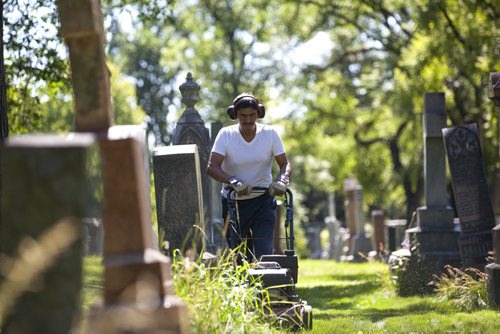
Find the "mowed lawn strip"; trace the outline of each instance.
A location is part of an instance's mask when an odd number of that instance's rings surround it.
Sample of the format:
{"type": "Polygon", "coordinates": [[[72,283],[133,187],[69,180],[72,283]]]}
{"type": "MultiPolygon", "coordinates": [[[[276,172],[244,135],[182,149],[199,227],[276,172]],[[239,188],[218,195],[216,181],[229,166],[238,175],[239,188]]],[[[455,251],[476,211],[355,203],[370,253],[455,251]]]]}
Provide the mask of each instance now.
{"type": "Polygon", "coordinates": [[[300,259],[299,264],[298,293],[300,298],[305,300],[313,307],[314,321],[312,333],[496,333],[500,333],[500,312],[490,310],[465,313],[458,311],[450,302],[437,302],[434,296],[398,297],[390,283],[388,265],[376,262],[370,263],[339,263],[327,260],[300,259]]]}

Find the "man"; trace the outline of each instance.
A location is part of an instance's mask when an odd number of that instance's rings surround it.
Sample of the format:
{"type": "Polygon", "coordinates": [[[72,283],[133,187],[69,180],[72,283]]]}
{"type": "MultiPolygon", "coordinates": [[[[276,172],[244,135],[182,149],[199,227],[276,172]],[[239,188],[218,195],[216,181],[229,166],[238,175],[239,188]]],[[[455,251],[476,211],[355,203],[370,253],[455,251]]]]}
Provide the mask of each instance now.
{"type": "Polygon", "coordinates": [[[238,216],[238,226],[233,230],[230,226],[227,230],[226,238],[231,249],[236,246],[234,240],[241,240],[251,235],[255,258],[259,259],[261,255],[272,254],[276,202],[273,196],[283,194],[288,186],[291,174],[291,165],[287,158],[280,136],[272,127],[256,123],[257,118],[263,118],[265,114],[265,109],[255,96],[249,93],[244,93],[237,96],[227,111],[231,119],[237,119],[237,124],[223,128],[216,137],[207,168],[207,173],[216,180],[223,183],[222,196],[223,217],[225,220],[228,212],[227,199],[229,189],[233,188],[236,193],[238,216]],[[280,172],[277,178],[273,182],[272,175],[272,169],[273,159],[277,162],[280,172]],[[253,187],[268,187],[269,191],[264,193],[251,192],[253,187]]]}

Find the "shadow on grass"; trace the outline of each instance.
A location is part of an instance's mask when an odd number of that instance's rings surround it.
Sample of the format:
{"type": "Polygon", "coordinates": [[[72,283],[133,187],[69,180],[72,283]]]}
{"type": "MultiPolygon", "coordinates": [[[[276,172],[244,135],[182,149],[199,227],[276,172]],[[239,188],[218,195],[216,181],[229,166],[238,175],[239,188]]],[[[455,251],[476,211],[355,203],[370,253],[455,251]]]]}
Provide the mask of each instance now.
{"type": "Polygon", "coordinates": [[[368,295],[381,287],[382,283],[375,281],[361,281],[357,284],[334,286],[330,285],[324,286],[298,288],[297,291],[301,299],[307,300],[309,304],[313,305],[314,308],[321,309],[345,309],[351,307],[356,296],[361,295],[368,295]],[[350,302],[346,302],[345,299],[350,299],[350,302]]]}
{"type": "MultiPolygon", "coordinates": [[[[358,309],[348,310],[340,315],[341,314],[330,313],[314,314],[315,319],[330,320],[347,317],[363,318],[372,322],[377,322],[388,318],[405,316],[411,314],[413,315],[424,314],[432,312],[446,314],[454,313],[455,311],[438,307],[437,307],[426,302],[418,302],[420,303],[411,304],[406,307],[398,308],[376,309],[377,308],[358,309]]],[[[313,309],[315,308],[314,301],[312,303],[313,309]]]]}

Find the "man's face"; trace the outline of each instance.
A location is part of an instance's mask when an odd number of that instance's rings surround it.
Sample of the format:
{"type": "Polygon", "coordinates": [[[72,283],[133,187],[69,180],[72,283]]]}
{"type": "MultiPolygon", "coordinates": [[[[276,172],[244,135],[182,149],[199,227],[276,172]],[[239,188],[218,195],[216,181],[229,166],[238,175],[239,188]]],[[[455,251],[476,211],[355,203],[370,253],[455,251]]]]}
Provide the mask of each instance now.
{"type": "Polygon", "coordinates": [[[238,110],[236,113],[237,118],[241,129],[253,129],[255,125],[258,115],[257,110],[254,109],[250,107],[246,107],[248,108],[243,108],[238,110]]]}

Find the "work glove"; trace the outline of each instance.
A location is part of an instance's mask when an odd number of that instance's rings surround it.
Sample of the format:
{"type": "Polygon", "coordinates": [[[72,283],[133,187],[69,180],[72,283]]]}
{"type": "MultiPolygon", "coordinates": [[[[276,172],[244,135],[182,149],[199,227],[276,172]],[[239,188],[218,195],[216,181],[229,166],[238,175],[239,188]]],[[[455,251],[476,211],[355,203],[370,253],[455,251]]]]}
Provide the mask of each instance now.
{"type": "Polygon", "coordinates": [[[233,176],[229,180],[229,182],[238,196],[244,196],[249,195],[252,191],[252,186],[248,183],[233,176]]]}
{"type": "Polygon", "coordinates": [[[281,174],[278,178],[271,183],[269,187],[269,193],[272,197],[277,195],[279,196],[284,194],[288,186],[289,182],[289,178],[285,175],[281,174]]]}

